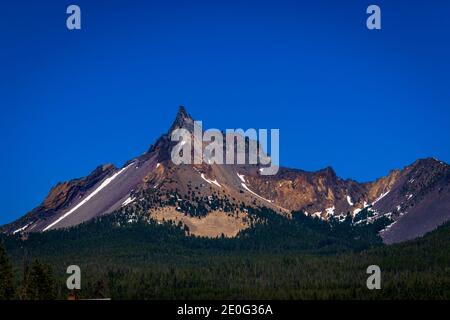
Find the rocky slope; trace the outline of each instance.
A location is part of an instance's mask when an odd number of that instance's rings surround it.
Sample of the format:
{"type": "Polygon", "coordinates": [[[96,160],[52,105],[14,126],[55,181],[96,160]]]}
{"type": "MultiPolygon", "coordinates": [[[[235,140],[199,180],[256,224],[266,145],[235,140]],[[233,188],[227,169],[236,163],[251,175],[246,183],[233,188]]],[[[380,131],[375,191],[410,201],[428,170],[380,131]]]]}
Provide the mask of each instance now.
{"type": "Polygon", "coordinates": [[[2,228],[2,232],[13,233],[37,232],[72,226],[114,211],[129,215],[131,221],[138,215],[144,215],[157,220],[176,220],[188,226],[191,233],[204,236],[234,235],[251,224],[245,212],[245,206],[264,206],[289,216],[292,211],[301,211],[308,215],[324,219],[344,220],[349,215],[354,223],[369,223],[383,216],[391,218],[392,223],[380,233],[386,243],[393,243],[415,238],[424,234],[450,219],[450,166],[433,158],[419,160],[401,170],[393,170],[386,176],[372,182],[364,183],[339,178],[330,166],[315,173],[281,167],[278,174],[271,176],[261,175],[262,165],[219,165],[215,164],[175,165],[171,160],[170,154],[175,143],[170,140],[170,133],[177,128],[185,128],[192,133],[194,122],[185,109],[181,107],[169,131],[158,139],[146,153],[128,162],[120,170],[112,165],[101,165],[86,177],[57,184],[50,192],[42,204],[20,219],[2,228]]]}

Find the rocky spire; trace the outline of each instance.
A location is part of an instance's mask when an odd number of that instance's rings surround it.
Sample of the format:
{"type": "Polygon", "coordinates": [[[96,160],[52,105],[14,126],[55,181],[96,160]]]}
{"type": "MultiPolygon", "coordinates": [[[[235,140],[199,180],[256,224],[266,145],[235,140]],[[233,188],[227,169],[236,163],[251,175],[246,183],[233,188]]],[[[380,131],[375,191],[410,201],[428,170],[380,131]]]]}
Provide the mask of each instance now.
{"type": "Polygon", "coordinates": [[[172,125],[169,130],[169,134],[170,133],[175,129],[180,128],[184,128],[190,131],[193,131],[194,124],[194,120],[192,118],[187,112],[184,106],[180,106],[178,112],[174,121],[172,125]]]}

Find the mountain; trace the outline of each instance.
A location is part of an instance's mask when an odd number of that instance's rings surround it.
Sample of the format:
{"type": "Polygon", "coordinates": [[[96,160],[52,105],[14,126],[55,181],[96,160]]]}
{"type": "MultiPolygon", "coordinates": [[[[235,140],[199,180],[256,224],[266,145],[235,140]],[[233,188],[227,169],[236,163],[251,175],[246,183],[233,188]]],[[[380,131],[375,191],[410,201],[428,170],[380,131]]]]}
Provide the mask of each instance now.
{"type": "Polygon", "coordinates": [[[400,170],[393,170],[386,176],[372,182],[362,183],[349,179],[340,179],[330,167],[315,172],[311,172],[281,167],[276,175],[263,175],[264,166],[260,164],[244,165],[192,164],[174,165],[170,155],[176,143],[170,140],[171,133],[178,128],[186,128],[192,135],[195,120],[181,106],[168,132],[160,137],[144,154],[129,161],[121,169],[109,164],[100,166],[87,176],[58,184],[52,188],[43,203],[21,218],[1,228],[4,233],[13,234],[45,231],[73,226],[113,212],[125,215],[130,223],[141,217],[150,218],[157,221],[171,220],[185,225],[187,232],[195,235],[213,237],[223,235],[233,237],[257,222],[248,213],[249,207],[266,207],[286,217],[291,217],[293,212],[302,212],[306,215],[328,221],[351,221],[353,225],[373,223],[382,217],[389,219],[390,224],[379,233],[385,243],[395,243],[419,237],[450,220],[450,165],[432,158],[422,159],[400,170]]]}

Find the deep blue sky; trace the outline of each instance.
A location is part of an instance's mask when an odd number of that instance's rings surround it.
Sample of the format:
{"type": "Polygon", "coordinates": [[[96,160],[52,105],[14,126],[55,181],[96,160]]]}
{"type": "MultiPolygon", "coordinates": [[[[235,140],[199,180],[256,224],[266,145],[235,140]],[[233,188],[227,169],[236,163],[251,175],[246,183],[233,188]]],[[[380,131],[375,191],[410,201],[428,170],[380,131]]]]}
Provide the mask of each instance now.
{"type": "Polygon", "coordinates": [[[86,175],[99,164],[110,162],[120,166],[127,160],[145,151],[170,125],[180,103],[207,128],[281,128],[281,165],[311,170],[315,170],[331,165],[341,177],[365,181],[384,175],[391,169],[405,166],[418,158],[432,156],[450,162],[450,18],[450,1],[308,1],[197,1],[32,1],[10,0],[0,5],[0,150],[0,224],[11,221],[39,204],[56,182],[86,175]],[[374,2],[382,8],[382,31],[370,31],[365,28],[366,7],[374,2]],[[66,8],[71,3],[80,5],[82,12],[82,31],[70,31],[65,28],[66,8]]]}

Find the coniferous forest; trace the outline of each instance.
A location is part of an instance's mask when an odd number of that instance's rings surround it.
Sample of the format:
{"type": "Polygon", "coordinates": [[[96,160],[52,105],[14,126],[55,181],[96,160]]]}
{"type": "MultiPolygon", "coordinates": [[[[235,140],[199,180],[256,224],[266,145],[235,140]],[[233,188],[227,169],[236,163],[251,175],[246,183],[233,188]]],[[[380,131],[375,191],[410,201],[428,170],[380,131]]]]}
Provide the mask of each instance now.
{"type": "Polygon", "coordinates": [[[444,225],[420,239],[389,246],[383,244],[377,233],[383,226],[383,222],[367,225],[355,226],[349,221],[342,223],[328,223],[308,217],[299,212],[288,218],[276,214],[264,208],[253,212],[261,221],[234,238],[203,238],[186,235],[186,229],[168,222],[138,221],[130,224],[118,215],[110,215],[70,229],[29,234],[25,237],[0,235],[0,299],[66,299],[71,293],[66,287],[68,265],[78,265],[81,269],[81,289],[74,292],[78,298],[147,299],[450,299],[450,224],[444,225]],[[381,272],[381,290],[369,290],[365,284],[369,275],[365,272],[370,265],[379,265],[381,272]]]}

